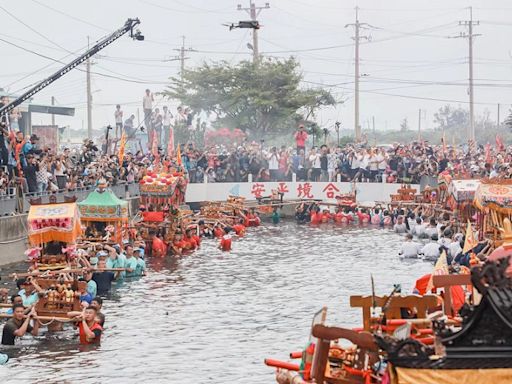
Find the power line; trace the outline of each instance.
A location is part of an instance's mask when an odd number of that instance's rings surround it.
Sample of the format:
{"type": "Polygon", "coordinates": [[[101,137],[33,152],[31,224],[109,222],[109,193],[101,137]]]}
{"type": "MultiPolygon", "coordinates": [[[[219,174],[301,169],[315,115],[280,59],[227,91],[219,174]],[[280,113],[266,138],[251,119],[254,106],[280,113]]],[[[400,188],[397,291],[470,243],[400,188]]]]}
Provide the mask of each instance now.
{"type": "Polygon", "coordinates": [[[70,53],[67,49],[61,46],[41,33],[20,19],[6,9],[0,5],[0,9],[1,9],[17,21],[47,41],[56,46],[70,53]]]}
{"type": "Polygon", "coordinates": [[[31,0],[35,3],[45,8],[49,9],[66,17],[80,22],[87,25],[94,27],[107,32],[111,32],[108,29],[98,25],[79,18],[70,14],[64,12],[58,9],[56,9],[52,7],[37,0],[31,0]]]}

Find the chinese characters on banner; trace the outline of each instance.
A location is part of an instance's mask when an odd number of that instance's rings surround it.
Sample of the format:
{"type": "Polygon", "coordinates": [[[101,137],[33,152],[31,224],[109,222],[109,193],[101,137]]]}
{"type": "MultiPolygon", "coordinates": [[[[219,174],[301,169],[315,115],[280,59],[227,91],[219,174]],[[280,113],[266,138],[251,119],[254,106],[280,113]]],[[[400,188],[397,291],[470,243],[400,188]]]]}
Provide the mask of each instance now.
{"type": "Polygon", "coordinates": [[[327,183],[293,182],[279,182],[275,183],[271,182],[264,183],[260,182],[256,182],[251,184],[249,199],[259,199],[267,197],[271,197],[273,193],[283,193],[285,198],[312,199],[319,199],[324,200],[328,199],[333,200],[339,195],[350,192],[350,191],[341,192],[341,186],[337,186],[335,182],[327,183]]]}

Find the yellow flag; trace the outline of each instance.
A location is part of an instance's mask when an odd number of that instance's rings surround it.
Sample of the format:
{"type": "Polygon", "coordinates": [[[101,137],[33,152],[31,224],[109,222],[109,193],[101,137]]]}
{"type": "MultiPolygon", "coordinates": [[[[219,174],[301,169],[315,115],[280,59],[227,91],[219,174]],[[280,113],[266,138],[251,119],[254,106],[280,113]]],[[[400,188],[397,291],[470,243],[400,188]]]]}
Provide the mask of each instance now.
{"type": "Polygon", "coordinates": [[[182,162],[181,151],[180,145],[178,143],[176,154],[176,161],[177,165],[182,166],[182,162]]]}
{"type": "Polygon", "coordinates": [[[475,247],[478,243],[478,242],[474,235],[470,221],[468,219],[468,222],[465,237],[465,241],[463,251],[463,253],[466,253],[475,247]]]}
{"type": "Polygon", "coordinates": [[[428,282],[426,292],[430,292],[432,290],[433,286],[433,276],[436,275],[445,275],[449,273],[447,260],[447,256],[445,251],[444,249],[436,262],[433,272],[428,282]]]}
{"type": "Polygon", "coordinates": [[[120,167],[123,163],[125,151],[126,139],[126,133],[123,131],[120,141],[119,148],[118,156],[119,162],[120,167]]]}

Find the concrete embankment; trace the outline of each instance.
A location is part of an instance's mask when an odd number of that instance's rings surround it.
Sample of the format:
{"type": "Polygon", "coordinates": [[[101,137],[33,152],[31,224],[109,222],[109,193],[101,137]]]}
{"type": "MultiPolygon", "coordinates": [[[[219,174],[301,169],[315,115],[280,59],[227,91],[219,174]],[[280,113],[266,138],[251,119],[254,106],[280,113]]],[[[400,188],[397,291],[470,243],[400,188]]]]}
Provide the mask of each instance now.
{"type": "Polygon", "coordinates": [[[25,260],[24,252],[27,248],[27,214],[20,214],[22,215],[0,217],[0,265],[4,265],[25,260]]]}

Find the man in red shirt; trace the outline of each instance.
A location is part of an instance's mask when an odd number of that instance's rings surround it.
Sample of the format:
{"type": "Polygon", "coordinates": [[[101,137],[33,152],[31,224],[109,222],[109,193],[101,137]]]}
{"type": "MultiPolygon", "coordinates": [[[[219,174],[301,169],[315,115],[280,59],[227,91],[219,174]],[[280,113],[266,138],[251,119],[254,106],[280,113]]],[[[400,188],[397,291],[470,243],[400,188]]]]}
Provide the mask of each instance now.
{"type": "Polygon", "coordinates": [[[219,245],[219,249],[221,249],[223,251],[231,251],[232,239],[231,235],[230,234],[230,228],[228,227],[225,228],[225,233],[221,238],[220,244],[219,245]]]}
{"type": "Polygon", "coordinates": [[[84,311],[80,317],[80,321],[77,325],[79,329],[79,334],[80,344],[85,345],[100,344],[101,337],[103,329],[100,325],[96,320],[97,311],[95,307],[89,306],[84,311]]]}
{"type": "Polygon", "coordinates": [[[245,233],[246,228],[244,224],[243,225],[244,221],[243,219],[240,219],[238,223],[233,226],[233,230],[234,230],[237,236],[242,237],[246,234],[245,233]]]}
{"type": "Polygon", "coordinates": [[[295,138],[297,149],[297,153],[300,153],[301,148],[304,152],[305,154],[305,143],[308,137],[307,131],[306,133],[303,123],[302,125],[299,125],[299,129],[295,134],[295,138]]]}

